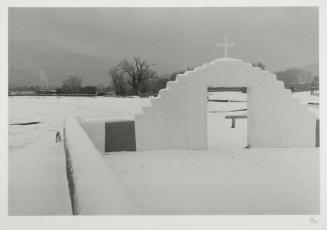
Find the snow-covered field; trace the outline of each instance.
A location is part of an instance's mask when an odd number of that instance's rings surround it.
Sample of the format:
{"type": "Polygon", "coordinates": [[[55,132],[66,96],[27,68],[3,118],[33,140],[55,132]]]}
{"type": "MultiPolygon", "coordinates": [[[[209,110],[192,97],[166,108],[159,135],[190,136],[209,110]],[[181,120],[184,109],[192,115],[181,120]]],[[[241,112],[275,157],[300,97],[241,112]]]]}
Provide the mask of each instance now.
{"type": "Polygon", "coordinates": [[[231,119],[226,120],[225,117],[227,115],[247,115],[247,101],[247,94],[236,92],[216,92],[214,93],[208,93],[209,100],[224,100],[233,101],[228,103],[222,102],[208,101],[208,113],[207,117],[208,133],[208,145],[209,149],[217,147],[231,147],[229,146],[238,147],[246,147],[247,143],[247,119],[237,119],[235,128],[231,129],[231,119]]]}
{"type": "Polygon", "coordinates": [[[137,204],[145,214],[319,214],[319,149],[251,149],[229,148],[229,149],[202,151],[179,151],[129,152],[111,153],[105,157],[108,167],[113,169],[118,178],[122,179],[123,185],[137,204]]]}
{"type": "MultiPolygon", "coordinates": [[[[319,196],[319,148],[301,149],[242,149],[246,144],[246,120],[237,120],[235,129],[230,129],[231,121],[223,118],[228,114],[246,114],[245,94],[229,92],[211,94],[209,99],[235,99],[241,102],[208,102],[208,121],[209,151],[194,152],[184,151],[173,151],[114,153],[105,156],[106,163],[118,174],[128,190],[149,212],[156,209],[159,213],[190,213],[194,212],[213,213],[235,213],[235,210],[253,213],[260,213],[260,211],[284,213],[294,211],[294,213],[318,212],[319,196]],[[264,208],[266,203],[270,204],[269,210],[264,208]],[[233,110],[244,110],[236,112],[229,112],[233,110]]],[[[130,116],[141,111],[141,106],[149,104],[149,99],[130,98],[80,97],[9,97],[9,124],[27,122],[41,122],[33,125],[9,125],[9,215],[67,215],[72,214],[66,176],[64,152],[62,142],[55,144],[55,133],[62,130],[65,117],[69,114],[84,116],[106,116],[111,117],[130,116]]],[[[305,93],[295,94],[302,100],[318,100],[305,93]]],[[[312,110],[318,114],[318,106],[308,106],[312,110]]]]}
{"type": "Polygon", "coordinates": [[[131,98],[125,99],[96,97],[98,98],[82,97],[26,97],[21,96],[17,97],[9,97],[9,124],[38,121],[42,123],[31,125],[9,125],[9,215],[64,215],[71,214],[71,207],[66,176],[64,148],[62,142],[55,144],[55,135],[58,130],[62,133],[64,120],[68,114],[76,115],[95,116],[122,116],[134,114],[135,112],[140,111],[140,107],[149,103],[147,99],[135,99],[131,98]]]}

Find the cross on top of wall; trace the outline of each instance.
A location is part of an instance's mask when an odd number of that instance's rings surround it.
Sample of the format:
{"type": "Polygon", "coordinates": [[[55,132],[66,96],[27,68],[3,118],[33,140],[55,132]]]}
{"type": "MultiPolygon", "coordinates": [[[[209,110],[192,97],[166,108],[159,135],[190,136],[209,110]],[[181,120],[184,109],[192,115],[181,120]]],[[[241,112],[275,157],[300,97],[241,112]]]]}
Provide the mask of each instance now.
{"type": "Polygon", "coordinates": [[[226,35],[224,38],[224,43],[218,43],[217,46],[220,47],[224,47],[224,58],[228,58],[228,49],[229,47],[233,47],[236,45],[232,43],[228,43],[228,38],[226,35]]]}

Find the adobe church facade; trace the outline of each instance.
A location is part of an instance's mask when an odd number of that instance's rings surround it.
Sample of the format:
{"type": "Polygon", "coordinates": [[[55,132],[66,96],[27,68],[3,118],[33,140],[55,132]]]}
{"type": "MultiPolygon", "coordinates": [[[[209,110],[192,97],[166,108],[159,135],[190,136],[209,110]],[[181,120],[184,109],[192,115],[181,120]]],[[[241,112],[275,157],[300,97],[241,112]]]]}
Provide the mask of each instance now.
{"type": "Polygon", "coordinates": [[[227,58],[220,58],[193,70],[177,75],[176,80],[167,83],[167,87],[159,92],[158,97],[151,99],[151,105],[143,108],[143,113],[136,115],[134,120],[135,124],[136,151],[151,150],[176,149],[207,149],[207,87],[247,87],[248,108],[247,131],[247,142],[250,147],[313,147],[316,143],[316,116],[291,95],[291,91],[285,88],[283,82],[277,80],[275,75],[237,59],[227,58]]]}

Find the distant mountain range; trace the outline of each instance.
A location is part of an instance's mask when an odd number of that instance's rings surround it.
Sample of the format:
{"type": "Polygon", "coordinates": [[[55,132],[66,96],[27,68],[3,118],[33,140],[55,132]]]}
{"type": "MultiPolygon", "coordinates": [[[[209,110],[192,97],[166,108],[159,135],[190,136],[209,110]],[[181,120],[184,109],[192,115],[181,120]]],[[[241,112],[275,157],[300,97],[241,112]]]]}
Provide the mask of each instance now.
{"type": "Polygon", "coordinates": [[[77,53],[69,52],[59,48],[51,43],[45,42],[16,42],[11,41],[9,44],[9,85],[22,86],[36,86],[34,85],[44,86],[48,83],[49,87],[54,87],[61,86],[61,82],[70,75],[78,75],[83,81],[83,85],[91,85],[104,84],[108,85],[110,82],[110,78],[107,73],[111,63],[101,59],[77,53]]]}
{"type": "MultiPolygon", "coordinates": [[[[32,41],[28,42],[24,41],[9,41],[9,86],[33,86],[38,85],[43,87],[47,85],[52,88],[61,86],[61,82],[70,75],[78,75],[82,80],[84,85],[94,85],[96,86],[101,84],[107,86],[110,82],[110,78],[107,73],[110,67],[115,64],[103,59],[85,55],[83,54],[70,52],[60,48],[51,43],[44,41],[32,41]]],[[[311,72],[314,76],[318,75],[319,64],[313,64],[301,67],[299,67],[311,72]]],[[[168,74],[161,76],[163,77],[170,78],[168,74]]]]}

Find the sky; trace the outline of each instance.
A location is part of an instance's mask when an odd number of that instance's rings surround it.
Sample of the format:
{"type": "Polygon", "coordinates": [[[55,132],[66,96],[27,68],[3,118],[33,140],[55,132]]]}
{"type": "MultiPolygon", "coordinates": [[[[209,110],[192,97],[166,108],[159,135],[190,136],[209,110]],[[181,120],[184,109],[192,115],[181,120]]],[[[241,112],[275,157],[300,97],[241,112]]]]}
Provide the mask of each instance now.
{"type": "Polygon", "coordinates": [[[11,8],[9,12],[9,40],[16,41],[45,41],[50,42],[65,50],[101,58],[109,61],[113,65],[117,64],[121,59],[136,57],[142,57],[150,62],[158,72],[162,74],[184,69],[188,67],[196,67],[223,56],[223,49],[217,47],[217,43],[222,42],[225,35],[236,46],[229,49],[229,56],[249,62],[261,62],[265,64],[268,70],[274,71],[281,70],[291,67],[299,67],[319,63],[319,40],[318,7],[245,7],[235,8],[217,7],[213,8],[11,8]]]}

